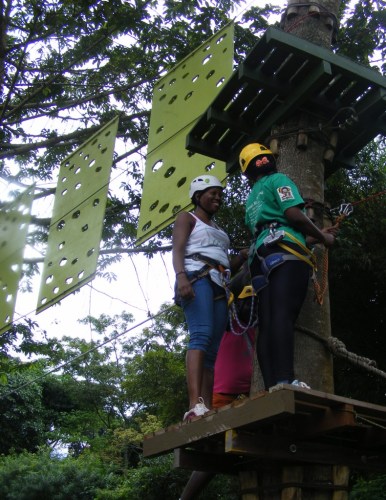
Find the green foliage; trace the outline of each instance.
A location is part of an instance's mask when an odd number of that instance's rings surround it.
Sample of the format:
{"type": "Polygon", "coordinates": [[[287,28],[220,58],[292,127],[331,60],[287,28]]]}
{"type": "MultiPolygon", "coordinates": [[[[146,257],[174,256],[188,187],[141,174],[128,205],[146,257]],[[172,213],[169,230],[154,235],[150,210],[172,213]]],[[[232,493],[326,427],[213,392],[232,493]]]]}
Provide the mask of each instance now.
{"type": "MultiPolygon", "coordinates": [[[[186,408],[185,367],[186,330],[180,310],[163,306],[164,313],[138,336],[124,335],[133,319],[128,315],[86,318],[100,342],[69,338],[36,341],[37,325],[25,323],[5,332],[0,343],[0,452],[8,455],[0,458],[0,497],[7,499],[49,499],[71,498],[127,499],[178,498],[190,472],[172,469],[172,456],[140,461],[142,436],[179,420],[186,408]],[[46,451],[36,451],[48,441],[56,450],[65,444],[72,456],[58,461],[46,451]],[[16,356],[29,357],[23,362],[16,356]]],[[[124,172],[120,194],[109,193],[103,235],[103,250],[131,248],[135,238],[142,181],[143,154],[147,139],[152,90],[157,79],[231,19],[238,2],[164,2],[161,10],[158,2],[141,3],[93,0],[52,2],[17,0],[2,12],[3,45],[0,58],[0,176],[27,184],[39,181],[39,195],[52,196],[54,189],[43,185],[54,180],[61,160],[116,114],[120,116],[119,132],[120,152],[114,157],[113,175],[124,172]]],[[[384,362],[386,353],[383,336],[386,271],[384,248],[386,220],[384,197],[362,203],[358,202],[385,188],[385,158],[382,144],[371,145],[359,155],[359,168],[351,172],[340,171],[330,179],[327,197],[334,207],[343,200],[357,202],[353,216],[343,223],[339,244],[331,253],[330,286],[333,334],[342,339],[350,350],[384,362]]],[[[339,28],[337,51],[365,65],[377,52],[384,57],[385,12],[377,8],[378,1],[342,2],[341,17],[353,9],[353,13],[339,28]]],[[[238,174],[230,179],[225,204],[217,222],[230,233],[233,251],[249,244],[249,233],[243,226],[243,203],[249,188],[238,174]]],[[[337,393],[361,399],[365,390],[370,400],[384,404],[384,389],[376,377],[360,373],[352,366],[335,361],[337,393]]],[[[243,23],[236,26],[236,63],[240,62],[268,25],[268,16],[274,9],[268,5],[262,8],[253,6],[243,13],[243,23]]],[[[200,498],[238,499],[237,479],[220,476],[214,479],[200,498]]],[[[358,480],[352,498],[383,498],[382,477],[367,482],[358,480]]],[[[48,220],[40,220],[29,237],[33,245],[45,242],[48,220]]],[[[149,257],[162,246],[163,238],[170,238],[170,227],[149,242],[147,250],[149,257]]],[[[117,256],[103,257],[99,268],[102,272],[117,256]]],[[[38,268],[31,266],[26,275],[31,277],[38,268]]]]}
{"type": "Polygon", "coordinates": [[[364,0],[356,3],[345,1],[341,1],[341,16],[347,18],[344,24],[339,29],[337,40],[337,46],[338,52],[345,55],[355,61],[368,66],[371,61],[375,62],[380,65],[383,74],[386,73],[385,57],[386,49],[386,40],[385,35],[386,19],[384,7],[371,0],[364,0]],[[351,35],[355,32],[355,36],[351,35]]]}
{"type": "Polygon", "coordinates": [[[16,452],[20,452],[24,450],[32,451],[36,451],[39,446],[44,443],[47,429],[44,408],[41,401],[41,387],[36,383],[32,383],[35,375],[26,373],[15,374],[8,376],[8,383],[0,387],[0,454],[6,454],[13,450],[16,452]]]}
{"type": "Polygon", "coordinates": [[[162,308],[165,312],[155,318],[151,328],[145,328],[141,335],[133,342],[128,342],[125,346],[125,352],[130,353],[130,357],[126,365],[126,373],[125,380],[122,386],[125,391],[127,401],[135,402],[138,410],[157,415],[164,427],[180,420],[187,404],[185,376],[185,359],[186,337],[187,333],[181,309],[176,307],[168,308],[166,303],[162,308]]]}
{"type": "Polygon", "coordinates": [[[49,362],[41,360],[31,364],[28,374],[9,375],[9,383],[0,389],[3,396],[0,400],[0,425],[5,431],[0,437],[0,451],[7,454],[13,447],[17,452],[25,449],[34,451],[48,440],[54,446],[65,442],[72,454],[77,457],[88,447],[111,458],[109,443],[114,440],[118,455],[125,458],[118,467],[130,467],[138,461],[138,446],[146,429],[160,428],[180,420],[186,406],[185,367],[185,343],[186,331],[183,325],[181,310],[175,307],[170,308],[164,305],[164,314],[155,318],[152,329],[146,329],[138,336],[124,337],[132,320],[132,316],[125,313],[111,317],[104,314],[97,318],[85,318],[102,341],[92,342],[65,336],[60,342],[55,339],[50,340],[51,356],[49,362]],[[44,375],[44,369],[61,366],[61,375],[44,375]],[[120,439],[123,446],[117,446],[120,439]]]}
{"type": "Polygon", "coordinates": [[[98,488],[108,487],[111,481],[109,472],[96,457],[89,455],[83,459],[64,458],[60,459],[52,457],[48,449],[41,449],[35,454],[25,452],[18,454],[13,454],[6,457],[0,455],[0,497],[4,500],[61,500],[94,499],[98,488]]]}
{"type": "MultiPolygon", "coordinates": [[[[179,469],[173,469],[173,455],[167,455],[151,459],[146,459],[142,460],[137,468],[131,471],[127,477],[116,489],[103,490],[99,490],[94,500],[136,500],[139,498],[143,498],[147,500],[177,500],[180,496],[183,489],[189,477],[190,472],[179,469]]],[[[218,475],[211,482],[200,495],[200,500],[211,500],[215,499],[230,500],[237,500],[239,497],[239,487],[237,477],[218,475]]]]}
{"type": "Polygon", "coordinates": [[[371,479],[367,480],[363,478],[359,478],[354,485],[352,490],[349,496],[349,500],[386,500],[386,475],[380,475],[371,479]]]}
{"type": "Polygon", "coordinates": [[[27,318],[24,321],[16,325],[12,325],[10,329],[1,334],[0,339],[0,374],[5,384],[7,380],[7,375],[15,371],[26,370],[30,367],[30,363],[20,363],[18,358],[15,357],[15,354],[23,356],[25,358],[30,359],[36,355],[44,356],[48,355],[53,347],[54,342],[47,340],[46,332],[39,329],[37,323],[27,318]],[[37,340],[36,336],[41,336],[44,340],[37,340]]]}
{"type": "MultiPolygon", "coordinates": [[[[384,331],[386,292],[384,285],[386,277],[386,262],[384,248],[381,242],[386,241],[386,205],[385,200],[386,170],[385,166],[386,152],[383,146],[374,143],[365,148],[358,157],[358,168],[349,172],[341,170],[329,180],[327,196],[333,207],[338,206],[342,201],[354,203],[354,211],[347,219],[343,220],[337,246],[330,253],[330,283],[331,317],[333,335],[341,339],[351,351],[376,361],[380,369],[385,371],[386,348],[382,333],[384,331]]],[[[374,375],[361,371],[346,362],[337,360],[335,364],[337,393],[357,399],[363,399],[364,383],[366,387],[366,400],[384,405],[384,389],[382,380],[374,375]]]]}
{"type": "MultiPolygon", "coordinates": [[[[44,183],[55,179],[60,162],[93,134],[102,125],[118,114],[120,118],[118,135],[122,153],[114,158],[114,175],[123,173],[120,194],[110,194],[103,234],[104,249],[131,247],[135,240],[142,179],[142,160],[147,141],[151,99],[155,82],[215,32],[227,24],[240,1],[204,2],[166,2],[161,9],[156,2],[134,3],[129,2],[90,0],[73,3],[20,0],[7,4],[2,13],[2,29],[4,45],[0,55],[0,125],[0,176],[29,184],[39,181],[47,196],[52,196],[52,190],[44,187],[44,183]]],[[[43,238],[39,231],[34,231],[34,243],[43,238]]],[[[45,234],[47,229],[43,222],[35,222],[45,234]]],[[[102,258],[109,263],[114,260],[110,255],[102,258]]]]}
{"type": "Polygon", "coordinates": [[[185,357],[184,355],[166,351],[163,347],[155,351],[150,351],[140,356],[135,356],[127,367],[127,378],[123,385],[128,397],[142,406],[149,412],[155,415],[160,419],[164,426],[170,425],[180,420],[188,403],[186,395],[187,393],[185,381],[185,357]]]}

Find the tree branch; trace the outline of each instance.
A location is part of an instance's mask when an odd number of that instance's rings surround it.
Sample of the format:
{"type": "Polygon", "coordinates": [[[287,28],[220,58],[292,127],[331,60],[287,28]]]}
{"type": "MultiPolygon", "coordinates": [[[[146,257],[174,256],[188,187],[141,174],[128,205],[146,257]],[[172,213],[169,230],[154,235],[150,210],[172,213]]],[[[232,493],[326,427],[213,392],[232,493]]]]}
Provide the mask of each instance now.
{"type": "MultiPolygon", "coordinates": [[[[170,244],[166,246],[157,248],[149,247],[125,248],[117,247],[109,249],[101,249],[99,252],[100,255],[119,254],[137,254],[141,253],[145,254],[148,253],[155,253],[169,251],[173,248],[170,244]]],[[[23,262],[25,264],[36,264],[44,262],[44,255],[43,257],[31,258],[25,258],[23,262]]]]}

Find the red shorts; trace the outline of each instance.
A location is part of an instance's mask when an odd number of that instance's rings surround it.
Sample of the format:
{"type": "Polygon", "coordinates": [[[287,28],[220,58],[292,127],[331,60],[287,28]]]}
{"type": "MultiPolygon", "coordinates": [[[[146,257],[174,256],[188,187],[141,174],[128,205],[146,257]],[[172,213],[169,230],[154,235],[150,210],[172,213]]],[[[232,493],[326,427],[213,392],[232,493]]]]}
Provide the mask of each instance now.
{"type": "Polygon", "coordinates": [[[249,394],[229,394],[217,393],[213,393],[212,402],[212,408],[215,409],[225,406],[231,403],[236,400],[242,399],[249,396],[247,395],[249,394]]]}

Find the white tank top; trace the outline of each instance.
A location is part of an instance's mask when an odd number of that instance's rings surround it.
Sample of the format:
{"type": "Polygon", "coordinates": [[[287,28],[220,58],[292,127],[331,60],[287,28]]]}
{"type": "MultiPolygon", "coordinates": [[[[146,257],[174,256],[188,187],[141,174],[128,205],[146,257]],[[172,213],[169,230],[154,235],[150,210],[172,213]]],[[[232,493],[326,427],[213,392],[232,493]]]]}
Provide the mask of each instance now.
{"type": "MultiPolygon", "coordinates": [[[[215,260],[227,269],[230,267],[228,254],[230,243],[229,237],[222,229],[217,226],[212,226],[203,222],[192,213],[190,214],[195,218],[196,222],[187,242],[185,253],[185,271],[196,271],[203,268],[204,262],[191,259],[187,256],[198,253],[204,256],[215,260]]],[[[211,269],[210,274],[212,281],[223,287],[223,280],[220,272],[215,269],[211,269]]]]}

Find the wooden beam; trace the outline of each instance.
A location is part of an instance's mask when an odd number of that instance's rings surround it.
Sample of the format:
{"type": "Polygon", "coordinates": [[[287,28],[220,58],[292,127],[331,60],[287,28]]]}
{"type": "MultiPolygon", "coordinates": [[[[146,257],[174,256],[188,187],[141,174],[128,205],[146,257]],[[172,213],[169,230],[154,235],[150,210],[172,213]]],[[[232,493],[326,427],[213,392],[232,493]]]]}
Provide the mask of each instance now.
{"type": "Polygon", "coordinates": [[[214,454],[181,448],[174,449],[174,460],[173,467],[178,468],[216,473],[231,474],[237,474],[237,471],[245,468],[244,464],[245,460],[243,457],[214,453],[214,454]]]}
{"type": "Polygon", "coordinates": [[[259,434],[233,430],[226,431],[225,444],[225,452],[253,457],[257,460],[272,461],[282,461],[288,463],[295,463],[299,464],[304,463],[334,465],[346,465],[351,467],[381,469],[386,466],[386,452],[374,453],[367,453],[359,449],[350,447],[345,447],[320,441],[316,442],[310,441],[299,441],[296,437],[270,436],[259,434]]]}
{"type": "Polygon", "coordinates": [[[353,405],[344,404],[333,408],[325,408],[322,414],[308,418],[306,422],[302,421],[299,424],[299,438],[315,436],[331,431],[352,427],[356,427],[358,425],[355,417],[355,413],[353,405]]]}
{"type": "Polygon", "coordinates": [[[167,452],[180,447],[195,443],[208,437],[222,433],[226,430],[258,422],[263,422],[281,416],[293,414],[295,410],[294,397],[294,393],[290,391],[279,391],[267,397],[247,399],[232,407],[232,411],[227,411],[223,408],[216,412],[212,412],[189,423],[181,423],[173,427],[171,432],[160,431],[150,436],[145,437],[143,444],[143,452],[144,456],[153,456],[167,452]]]}

